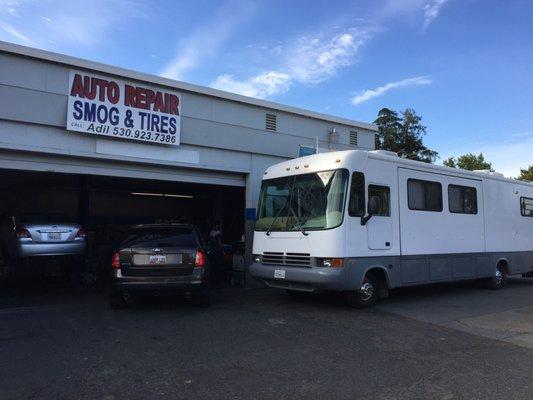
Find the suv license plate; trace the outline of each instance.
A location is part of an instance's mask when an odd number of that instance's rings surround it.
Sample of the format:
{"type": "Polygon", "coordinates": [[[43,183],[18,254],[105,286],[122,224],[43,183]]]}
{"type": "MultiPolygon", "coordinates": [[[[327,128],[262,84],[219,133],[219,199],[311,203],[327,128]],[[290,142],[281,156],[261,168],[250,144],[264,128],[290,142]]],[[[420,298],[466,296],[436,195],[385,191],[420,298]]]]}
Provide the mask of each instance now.
{"type": "Polygon", "coordinates": [[[51,232],[47,234],[48,241],[49,240],[61,240],[61,233],[57,232],[51,232]]]}
{"type": "Polygon", "coordinates": [[[149,258],[149,264],[164,264],[167,262],[167,258],[166,255],[151,255],[149,258]]]}
{"type": "Polygon", "coordinates": [[[281,279],[285,279],[286,273],[286,271],[284,270],[275,270],[274,273],[274,278],[281,279]]]}

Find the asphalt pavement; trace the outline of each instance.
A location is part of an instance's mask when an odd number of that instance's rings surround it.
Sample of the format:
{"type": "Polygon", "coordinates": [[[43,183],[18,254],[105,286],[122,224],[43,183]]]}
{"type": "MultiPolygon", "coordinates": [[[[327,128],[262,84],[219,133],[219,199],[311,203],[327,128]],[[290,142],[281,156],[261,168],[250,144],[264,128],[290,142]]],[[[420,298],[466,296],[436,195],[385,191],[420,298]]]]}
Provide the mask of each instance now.
{"type": "Polygon", "coordinates": [[[455,320],[450,310],[456,301],[460,319],[471,298],[473,312],[464,316],[485,315],[475,304],[498,300],[495,296],[505,296],[508,309],[523,308],[526,301],[533,302],[533,286],[510,284],[503,295],[485,291],[469,285],[451,285],[401,291],[372,309],[363,311],[346,308],[337,296],[324,295],[295,300],[282,292],[266,289],[226,289],[215,291],[212,308],[200,310],[182,299],[153,299],[120,311],[109,310],[104,293],[89,289],[77,289],[51,284],[37,287],[15,287],[3,289],[0,295],[0,399],[11,399],[318,399],[533,399],[533,350],[485,335],[468,333],[446,325],[455,320]],[[448,311],[447,316],[440,319],[434,315],[448,311]]]}

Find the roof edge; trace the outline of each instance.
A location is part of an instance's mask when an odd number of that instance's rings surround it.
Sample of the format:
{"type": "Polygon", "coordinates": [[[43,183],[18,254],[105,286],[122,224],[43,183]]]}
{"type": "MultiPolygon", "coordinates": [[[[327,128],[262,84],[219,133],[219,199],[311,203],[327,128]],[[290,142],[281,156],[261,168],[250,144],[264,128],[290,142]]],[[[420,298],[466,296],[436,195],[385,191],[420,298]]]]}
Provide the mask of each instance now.
{"type": "Polygon", "coordinates": [[[15,54],[50,62],[53,62],[74,67],[102,72],[120,77],[143,81],[184,91],[229,100],[234,102],[243,103],[255,106],[289,113],[304,116],[311,118],[360,128],[376,132],[378,130],[376,125],[343,118],[286,105],[232,93],[220,90],[162,77],[102,63],[26,46],[0,41],[0,52],[15,54]]]}

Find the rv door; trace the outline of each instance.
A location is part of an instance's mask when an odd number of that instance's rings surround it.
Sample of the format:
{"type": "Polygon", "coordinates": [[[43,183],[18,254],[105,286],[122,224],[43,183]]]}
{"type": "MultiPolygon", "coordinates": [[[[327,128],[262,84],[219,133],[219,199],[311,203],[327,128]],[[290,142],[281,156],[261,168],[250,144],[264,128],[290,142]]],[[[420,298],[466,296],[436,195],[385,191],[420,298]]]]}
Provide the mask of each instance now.
{"type": "Polygon", "coordinates": [[[393,231],[390,201],[390,190],[389,186],[375,185],[372,184],[368,186],[368,203],[367,208],[370,218],[367,223],[368,247],[372,250],[383,250],[390,249],[392,245],[393,231]]]}

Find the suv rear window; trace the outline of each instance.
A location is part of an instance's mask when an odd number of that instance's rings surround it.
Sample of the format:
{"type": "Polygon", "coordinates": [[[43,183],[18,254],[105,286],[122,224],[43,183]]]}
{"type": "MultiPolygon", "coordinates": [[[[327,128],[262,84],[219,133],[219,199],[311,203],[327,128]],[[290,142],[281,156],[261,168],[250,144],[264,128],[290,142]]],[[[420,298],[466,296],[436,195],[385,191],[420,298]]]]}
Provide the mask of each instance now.
{"type": "Polygon", "coordinates": [[[197,247],[198,245],[196,235],[192,229],[140,229],[131,231],[129,236],[122,244],[122,246],[133,247],[163,247],[167,246],[190,247],[197,247]]]}

